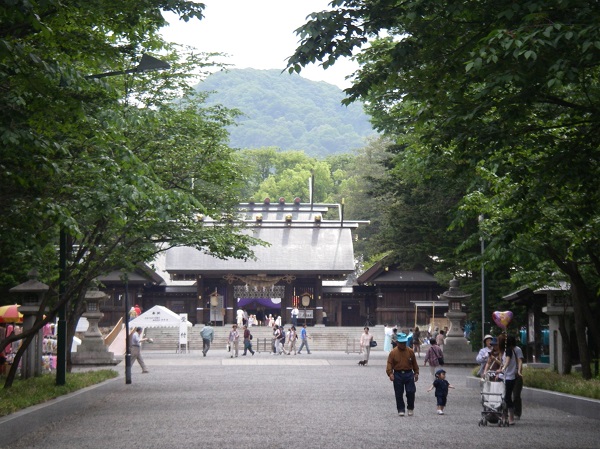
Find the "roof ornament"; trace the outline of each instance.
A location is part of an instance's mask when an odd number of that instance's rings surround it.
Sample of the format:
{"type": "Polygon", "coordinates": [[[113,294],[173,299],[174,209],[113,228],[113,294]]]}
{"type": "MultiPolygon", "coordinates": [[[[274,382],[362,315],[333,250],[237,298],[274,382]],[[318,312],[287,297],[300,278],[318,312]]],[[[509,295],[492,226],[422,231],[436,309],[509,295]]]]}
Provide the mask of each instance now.
{"type": "Polygon", "coordinates": [[[272,288],[276,283],[280,281],[284,281],[289,284],[297,278],[291,275],[275,276],[268,276],[263,274],[244,276],[232,274],[231,273],[222,277],[230,284],[236,281],[240,281],[249,286],[256,288],[272,288]]]}

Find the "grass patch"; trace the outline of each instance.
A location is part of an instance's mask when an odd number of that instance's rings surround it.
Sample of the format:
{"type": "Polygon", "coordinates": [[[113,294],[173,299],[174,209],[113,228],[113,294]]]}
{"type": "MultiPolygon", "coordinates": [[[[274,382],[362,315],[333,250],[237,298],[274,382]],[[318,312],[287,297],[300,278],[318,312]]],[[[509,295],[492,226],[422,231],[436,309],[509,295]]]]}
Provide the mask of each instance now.
{"type": "Polygon", "coordinates": [[[588,380],[584,380],[578,372],[567,375],[561,375],[551,370],[541,369],[523,369],[524,386],[534,388],[547,390],[590,398],[595,399],[600,399],[600,380],[596,378],[588,380]]]}
{"type": "MultiPolygon", "coordinates": [[[[523,382],[525,387],[535,388],[594,399],[600,399],[600,379],[595,377],[590,380],[584,380],[579,372],[574,372],[568,375],[561,375],[549,369],[540,369],[523,367],[523,382]]],[[[472,375],[477,377],[478,367],[473,370],[472,375]]]]}
{"type": "Polygon", "coordinates": [[[118,376],[117,372],[113,370],[98,370],[78,373],[66,373],[66,385],[56,386],[56,374],[46,374],[41,376],[23,380],[19,379],[15,379],[12,387],[7,389],[0,388],[0,417],[8,415],[28,407],[42,403],[55,398],[84,388],[118,376]]]}

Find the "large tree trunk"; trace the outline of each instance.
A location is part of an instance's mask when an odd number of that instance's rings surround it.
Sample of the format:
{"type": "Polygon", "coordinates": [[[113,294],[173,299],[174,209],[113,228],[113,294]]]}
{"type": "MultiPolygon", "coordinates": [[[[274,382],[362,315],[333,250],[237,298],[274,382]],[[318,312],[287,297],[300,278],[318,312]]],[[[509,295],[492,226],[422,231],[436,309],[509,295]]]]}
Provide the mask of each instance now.
{"type": "MultiPolygon", "coordinates": [[[[581,365],[582,365],[582,377],[585,379],[592,379],[591,362],[588,345],[586,337],[586,329],[589,325],[587,318],[592,316],[591,310],[589,306],[589,298],[586,286],[577,269],[576,265],[572,261],[569,265],[568,275],[570,276],[576,335],[581,365]]],[[[592,326],[591,330],[595,339],[599,329],[592,329],[596,326],[592,326]]]]}
{"type": "Polygon", "coordinates": [[[21,335],[29,335],[26,337],[24,337],[20,347],[15,355],[14,359],[4,384],[4,388],[9,388],[13,385],[19,365],[23,355],[34,338],[37,332],[22,333],[21,335]]]}
{"type": "Polygon", "coordinates": [[[558,316],[559,324],[559,330],[562,341],[562,366],[559,371],[565,374],[570,374],[572,369],[572,361],[570,347],[571,345],[570,336],[567,329],[565,315],[558,316]]]}

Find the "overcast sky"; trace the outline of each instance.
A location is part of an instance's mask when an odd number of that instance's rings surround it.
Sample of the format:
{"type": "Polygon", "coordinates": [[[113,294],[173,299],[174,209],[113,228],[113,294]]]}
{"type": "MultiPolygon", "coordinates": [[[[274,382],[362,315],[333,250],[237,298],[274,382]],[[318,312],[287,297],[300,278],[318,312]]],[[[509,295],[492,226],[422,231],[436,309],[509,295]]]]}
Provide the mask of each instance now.
{"type": "MultiPolygon", "coordinates": [[[[165,16],[171,25],[163,29],[162,33],[166,40],[192,46],[203,52],[222,52],[230,56],[225,60],[236,68],[277,69],[281,70],[285,68],[287,59],[294,51],[298,43],[298,38],[293,31],[306,22],[306,16],[313,12],[328,9],[329,0],[204,0],[206,7],[203,21],[191,21],[187,23],[177,20],[173,14],[165,16]]],[[[311,80],[325,81],[343,88],[348,87],[349,83],[343,79],[357,68],[356,64],[347,60],[339,60],[334,66],[324,70],[316,65],[303,69],[300,75],[311,80]]]]}

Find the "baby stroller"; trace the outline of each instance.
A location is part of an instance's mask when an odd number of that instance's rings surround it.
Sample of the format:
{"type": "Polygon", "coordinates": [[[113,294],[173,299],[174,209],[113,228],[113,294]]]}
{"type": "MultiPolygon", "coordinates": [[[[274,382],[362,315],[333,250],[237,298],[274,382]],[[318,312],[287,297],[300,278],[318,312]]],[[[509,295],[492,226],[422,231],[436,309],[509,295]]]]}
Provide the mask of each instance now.
{"type": "Polygon", "coordinates": [[[493,424],[498,424],[499,427],[509,425],[507,407],[505,401],[505,385],[503,380],[498,378],[493,372],[488,372],[482,382],[481,395],[482,406],[481,419],[478,426],[487,426],[488,423],[493,424]]]}

